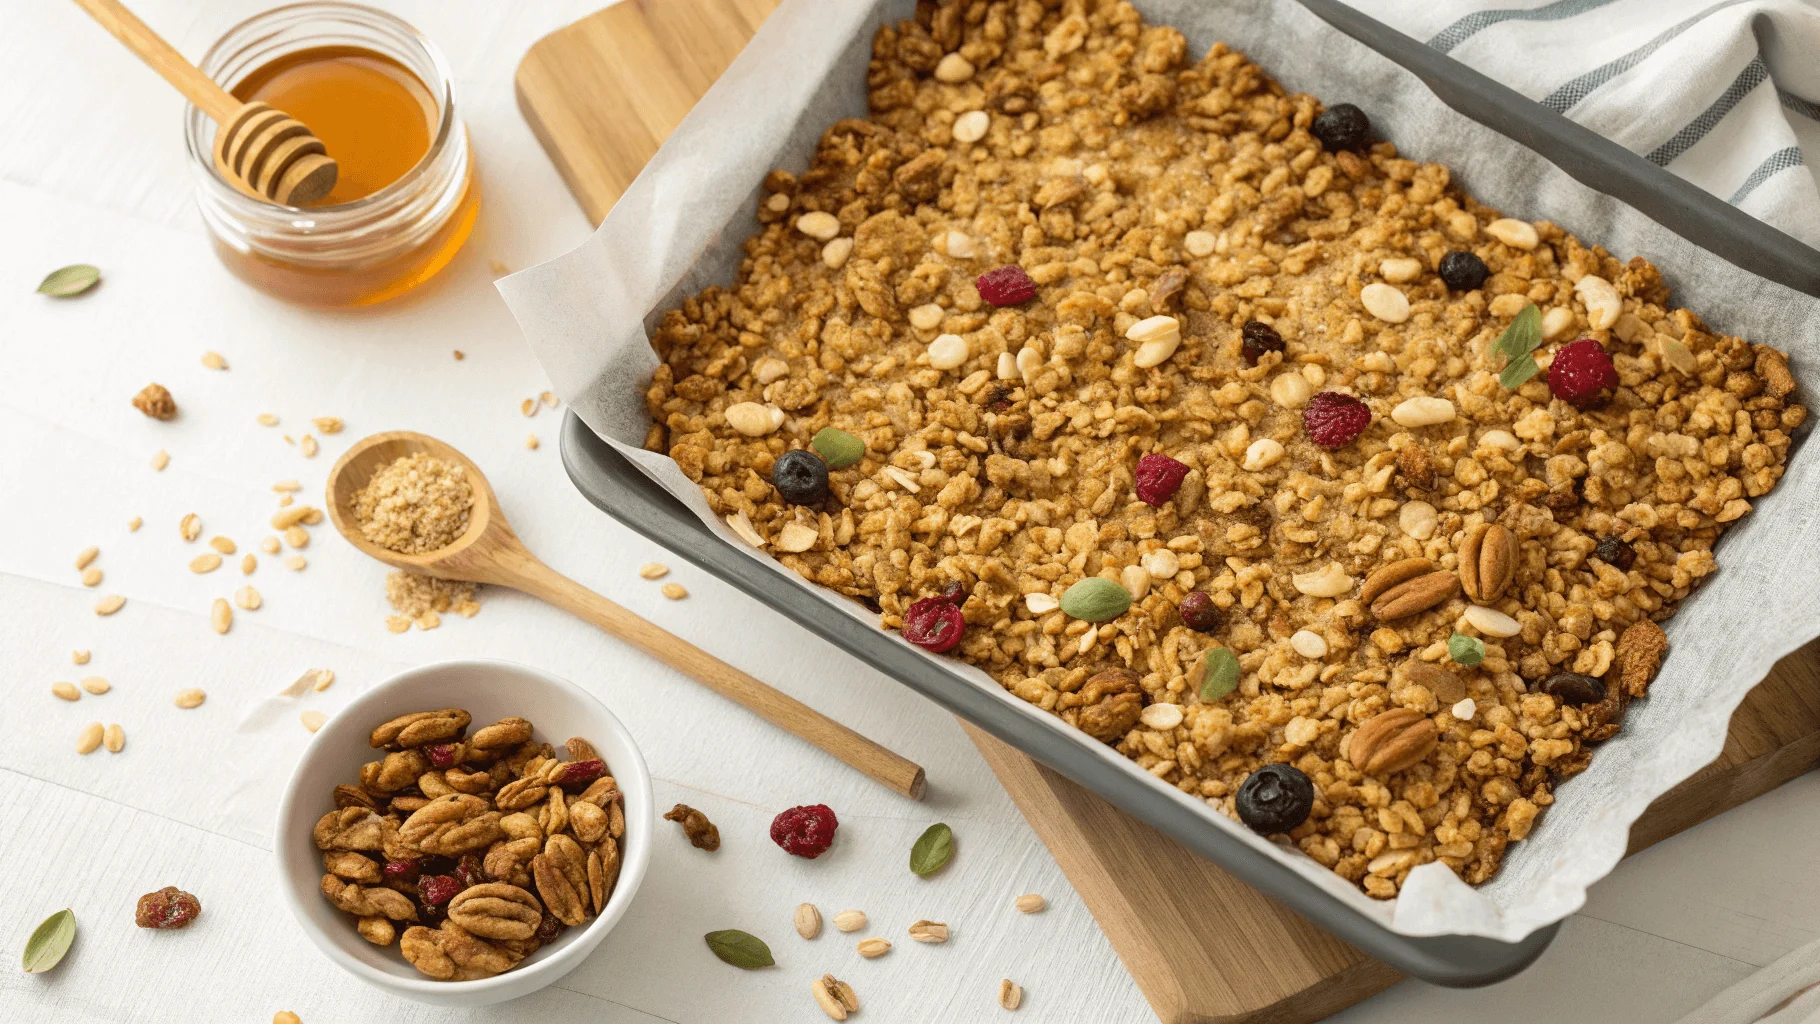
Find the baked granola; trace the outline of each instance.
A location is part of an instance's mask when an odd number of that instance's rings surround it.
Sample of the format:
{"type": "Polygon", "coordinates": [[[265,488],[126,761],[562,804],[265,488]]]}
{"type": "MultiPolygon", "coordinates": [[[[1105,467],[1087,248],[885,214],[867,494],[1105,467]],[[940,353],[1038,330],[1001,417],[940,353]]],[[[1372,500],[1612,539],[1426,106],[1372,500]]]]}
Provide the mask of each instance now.
{"type": "MultiPolygon", "coordinates": [[[[867,603],[894,630],[914,603],[948,593],[965,622],[953,652],[1023,698],[1113,745],[1156,777],[1234,816],[1238,788],[1265,764],[1290,764],[1314,783],[1311,809],[1275,789],[1263,811],[1300,810],[1289,840],[1373,897],[1392,898],[1414,866],[1438,860],[1473,884],[1493,875],[1509,842],[1526,837],[1559,780],[1582,769],[1661,662],[1660,621],[1714,568],[1713,542],[1779,480],[1804,411],[1782,354],[1718,332],[1670,302],[1657,268],[1585,245],[1555,224],[1506,219],[1452,185],[1447,167],[1403,158],[1389,142],[1350,144],[1369,119],[1351,109],[1319,131],[1320,100],[1288,92],[1222,43],[1195,62],[1177,30],[1146,24],[1127,2],[947,0],[877,32],[868,77],[872,116],[831,125],[804,174],[770,173],[735,285],[707,289],[666,313],[653,340],[662,361],[648,390],[651,450],[668,453],[738,531],[808,579],[867,603]],[[786,501],[772,468],[828,427],[864,443],[815,444],[826,472],[792,457],[786,501]],[[1520,316],[1543,344],[1503,385],[1499,373],[1522,352],[1492,348],[1520,316]],[[1095,576],[1125,589],[1130,608],[1096,584],[1086,622],[1061,606],[1072,585],[1095,576]],[[1180,464],[1145,484],[1138,460],[1161,455],[1180,464]],[[1237,680],[1207,666],[1216,646],[1237,654],[1237,680]],[[1580,338],[1574,366],[1548,372],[1557,352],[1580,338]]],[[[956,635],[939,615],[914,634],[934,650],[956,635]]]]}

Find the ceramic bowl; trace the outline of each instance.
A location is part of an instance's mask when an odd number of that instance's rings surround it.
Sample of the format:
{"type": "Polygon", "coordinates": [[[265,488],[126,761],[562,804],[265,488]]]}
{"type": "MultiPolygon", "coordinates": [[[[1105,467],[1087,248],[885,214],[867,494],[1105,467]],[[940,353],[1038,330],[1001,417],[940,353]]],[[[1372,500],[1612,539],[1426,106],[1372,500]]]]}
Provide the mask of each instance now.
{"type": "Polygon", "coordinates": [[[567,681],[529,667],[498,661],[448,661],[409,670],[374,686],[326,722],[316,734],[294,770],[279,806],[275,830],[277,869],[283,894],[301,928],[332,962],[363,981],[398,996],[440,1006],[479,1006],[517,998],[549,985],[579,966],[623,917],[647,871],[655,820],[655,807],[648,767],[628,730],[599,700],[567,681]],[[374,946],[357,935],[354,918],[336,909],[320,893],[323,863],[311,835],[314,824],[333,807],[333,786],[357,781],[361,765],[378,756],[367,740],[372,728],[402,714],[448,707],[461,707],[473,714],[473,729],[509,716],[523,717],[535,724],[535,738],[558,747],[570,736],[583,736],[597,748],[623,793],[626,823],[621,872],[605,911],[583,926],[565,929],[558,938],[509,971],[493,977],[467,981],[440,981],[424,976],[403,958],[397,942],[385,947],[374,946]]]}

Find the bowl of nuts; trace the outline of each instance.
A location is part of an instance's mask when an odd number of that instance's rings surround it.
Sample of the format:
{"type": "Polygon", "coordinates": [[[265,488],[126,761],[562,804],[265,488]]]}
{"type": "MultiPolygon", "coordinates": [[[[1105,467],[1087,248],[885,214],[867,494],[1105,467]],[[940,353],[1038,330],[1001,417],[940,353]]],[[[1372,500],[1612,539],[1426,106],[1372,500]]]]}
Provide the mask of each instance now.
{"type": "Polygon", "coordinates": [[[444,1006],[478,1006],[516,998],[547,986],[579,965],[623,916],[645,874],[655,814],[648,768],[628,731],[603,704],[573,684],[522,665],[493,661],[454,661],[419,667],[381,682],[328,721],[316,734],[295,770],[279,807],[276,838],[281,888],[303,930],[331,960],[359,978],[399,996],[444,1006]]]}

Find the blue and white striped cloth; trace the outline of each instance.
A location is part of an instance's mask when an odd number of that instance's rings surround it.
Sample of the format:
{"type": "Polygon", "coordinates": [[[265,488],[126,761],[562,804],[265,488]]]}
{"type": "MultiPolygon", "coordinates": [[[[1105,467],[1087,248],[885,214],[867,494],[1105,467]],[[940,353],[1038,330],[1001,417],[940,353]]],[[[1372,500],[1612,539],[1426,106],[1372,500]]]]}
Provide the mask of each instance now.
{"type": "Polygon", "coordinates": [[[1562,0],[1528,5],[1480,0],[1344,0],[1351,5],[1598,132],[1808,244],[1820,248],[1820,0],[1562,0]]]}

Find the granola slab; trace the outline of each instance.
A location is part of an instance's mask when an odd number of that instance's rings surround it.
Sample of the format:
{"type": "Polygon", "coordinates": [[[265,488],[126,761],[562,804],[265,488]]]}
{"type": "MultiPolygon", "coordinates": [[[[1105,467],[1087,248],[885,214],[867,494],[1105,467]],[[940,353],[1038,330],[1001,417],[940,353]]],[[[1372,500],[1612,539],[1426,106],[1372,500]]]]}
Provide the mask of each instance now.
{"type": "MultiPolygon", "coordinates": [[[[735,528],[806,578],[867,603],[895,630],[916,601],[954,601],[966,626],[951,654],[982,668],[1014,694],[1111,744],[1159,779],[1232,815],[1245,780],[1297,768],[1312,784],[1312,806],[1267,808],[1298,848],[1374,897],[1393,898],[1412,867],[1438,859],[1471,884],[1487,879],[1597,742],[1612,735],[1665,656],[1659,621],[1714,567],[1713,542],[1779,480],[1804,411],[1780,353],[1716,331],[1677,308],[1653,265],[1588,247],[1553,223],[1509,220],[1454,187],[1446,167],[1403,158],[1388,142],[1334,145],[1315,97],[1289,93],[1222,43],[1196,61],[1175,29],[1149,25],[1125,2],[922,2],[915,20],[879,29],[868,77],[872,116],[831,125],[804,174],[771,173],[734,287],[708,289],[667,313],[653,340],[662,361],[649,388],[650,449],[668,453],[735,528]],[[1103,622],[1070,615],[1063,598],[1090,577],[1124,588],[1130,607],[1103,622]],[[1534,375],[1499,378],[1514,354],[1492,348],[1524,316],[1536,341],[1534,375]],[[1145,501],[1144,456],[1166,456],[1182,468],[1159,504],[1145,501]],[[1021,267],[1036,296],[1006,299],[986,272],[1021,267]],[[1207,655],[1220,647],[1237,656],[1236,681],[1207,655]],[[864,444],[814,446],[825,427],[864,444]],[[1332,446],[1331,424],[1364,429],[1332,446]]],[[[1070,608],[1092,619],[1123,604],[1099,582],[1070,608]]]]}

